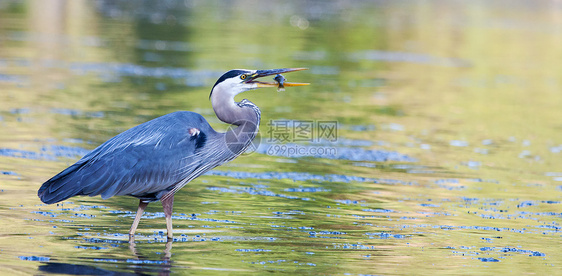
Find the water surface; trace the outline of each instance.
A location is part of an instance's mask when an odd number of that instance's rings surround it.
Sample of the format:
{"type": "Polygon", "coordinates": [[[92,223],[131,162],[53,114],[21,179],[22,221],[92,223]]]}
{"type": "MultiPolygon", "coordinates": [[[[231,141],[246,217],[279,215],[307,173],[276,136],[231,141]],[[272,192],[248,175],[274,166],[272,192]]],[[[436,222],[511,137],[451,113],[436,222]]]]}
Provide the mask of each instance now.
{"type": "Polygon", "coordinates": [[[448,1],[321,1],[267,1],[166,1],[158,4],[135,1],[4,1],[0,3],[0,213],[0,272],[7,274],[80,273],[93,274],[125,273],[132,274],[261,274],[268,272],[350,275],[399,274],[474,274],[525,273],[558,274],[561,266],[562,178],[562,119],[560,19],[562,8],[554,2],[510,1],[457,3],[448,1]],[[200,112],[217,130],[227,129],[214,115],[207,95],[219,75],[232,68],[270,69],[283,67],[307,67],[311,70],[286,75],[287,80],[314,84],[277,93],[275,89],[251,91],[239,96],[257,104],[263,110],[259,141],[253,151],[195,180],[175,195],[173,243],[166,243],[164,214],[159,203],[150,204],[140,224],[135,244],[128,244],[127,235],[138,201],[133,198],[76,197],[56,205],[43,205],[35,194],[42,183],[112,136],[143,122],[180,109],[200,112]],[[323,132],[320,127],[335,124],[335,133],[323,132]],[[302,125],[313,126],[315,133],[302,132],[302,125]]]}

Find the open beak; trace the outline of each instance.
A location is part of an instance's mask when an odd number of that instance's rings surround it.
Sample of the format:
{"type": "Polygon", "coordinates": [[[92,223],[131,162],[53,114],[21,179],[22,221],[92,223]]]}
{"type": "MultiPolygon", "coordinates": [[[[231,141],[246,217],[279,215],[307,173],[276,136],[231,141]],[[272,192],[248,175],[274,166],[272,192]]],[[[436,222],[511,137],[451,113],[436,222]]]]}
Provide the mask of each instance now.
{"type": "MultiPolygon", "coordinates": [[[[306,70],[309,68],[283,68],[281,69],[259,70],[251,76],[245,83],[256,83],[258,88],[265,87],[278,87],[280,83],[276,82],[271,82],[255,81],[255,79],[263,77],[291,72],[298,71],[306,70]]],[[[298,86],[302,86],[309,85],[309,83],[298,83],[284,82],[281,84],[285,87],[298,86]]]]}

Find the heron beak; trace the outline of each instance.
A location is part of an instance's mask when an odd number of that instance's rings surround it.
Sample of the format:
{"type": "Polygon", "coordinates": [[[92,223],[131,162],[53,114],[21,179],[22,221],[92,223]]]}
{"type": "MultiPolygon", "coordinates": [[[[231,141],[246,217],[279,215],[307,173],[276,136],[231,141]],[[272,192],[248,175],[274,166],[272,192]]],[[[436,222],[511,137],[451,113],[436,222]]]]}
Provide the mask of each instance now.
{"type": "MultiPolygon", "coordinates": [[[[246,83],[256,83],[258,88],[265,87],[278,87],[280,83],[276,82],[270,82],[254,81],[255,79],[263,77],[268,76],[298,71],[306,70],[309,68],[281,68],[283,69],[260,70],[256,71],[250,78],[246,83]]],[[[297,83],[285,82],[282,84],[286,87],[297,86],[302,86],[309,85],[309,83],[297,83]]]]}

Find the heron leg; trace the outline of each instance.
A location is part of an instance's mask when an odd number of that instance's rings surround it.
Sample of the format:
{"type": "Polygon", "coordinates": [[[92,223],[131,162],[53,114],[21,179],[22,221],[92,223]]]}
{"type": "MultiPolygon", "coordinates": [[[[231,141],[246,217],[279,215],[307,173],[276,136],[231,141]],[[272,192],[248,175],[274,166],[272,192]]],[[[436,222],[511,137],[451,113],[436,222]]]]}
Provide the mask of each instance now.
{"type": "Polygon", "coordinates": [[[162,198],[161,200],[164,211],[165,217],[166,218],[167,236],[168,240],[172,240],[173,238],[172,223],[172,219],[171,214],[172,216],[173,205],[174,195],[172,194],[168,196],[167,195],[162,198]]]}
{"type": "Polygon", "coordinates": [[[136,215],[132,225],[129,232],[129,239],[130,243],[132,240],[134,243],[134,234],[138,226],[140,220],[145,209],[148,204],[149,203],[144,202],[141,200],[140,200],[136,215]]]}

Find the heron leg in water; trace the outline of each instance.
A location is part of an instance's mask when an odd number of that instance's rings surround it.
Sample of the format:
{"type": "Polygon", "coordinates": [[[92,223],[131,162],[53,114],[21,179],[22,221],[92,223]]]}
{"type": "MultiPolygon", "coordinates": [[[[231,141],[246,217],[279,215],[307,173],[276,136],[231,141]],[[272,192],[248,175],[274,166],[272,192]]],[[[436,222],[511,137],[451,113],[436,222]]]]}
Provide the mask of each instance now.
{"type": "Polygon", "coordinates": [[[140,199],[138,209],[134,220],[129,232],[129,241],[134,241],[134,234],[136,230],[143,213],[148,203],[144,202],[141,200],[140,199]]]}
{"type": "Polygon", "coordinates": [[[171,214],[172,216],[173,205],[174,195],[172,194],[168,196],[167,195],[163,196],[161,200],[165,215],[166,221],[167,232],[167,236],[168,240],[172,240],[173,238],[172,223],[172,219],[171,214]]]}

